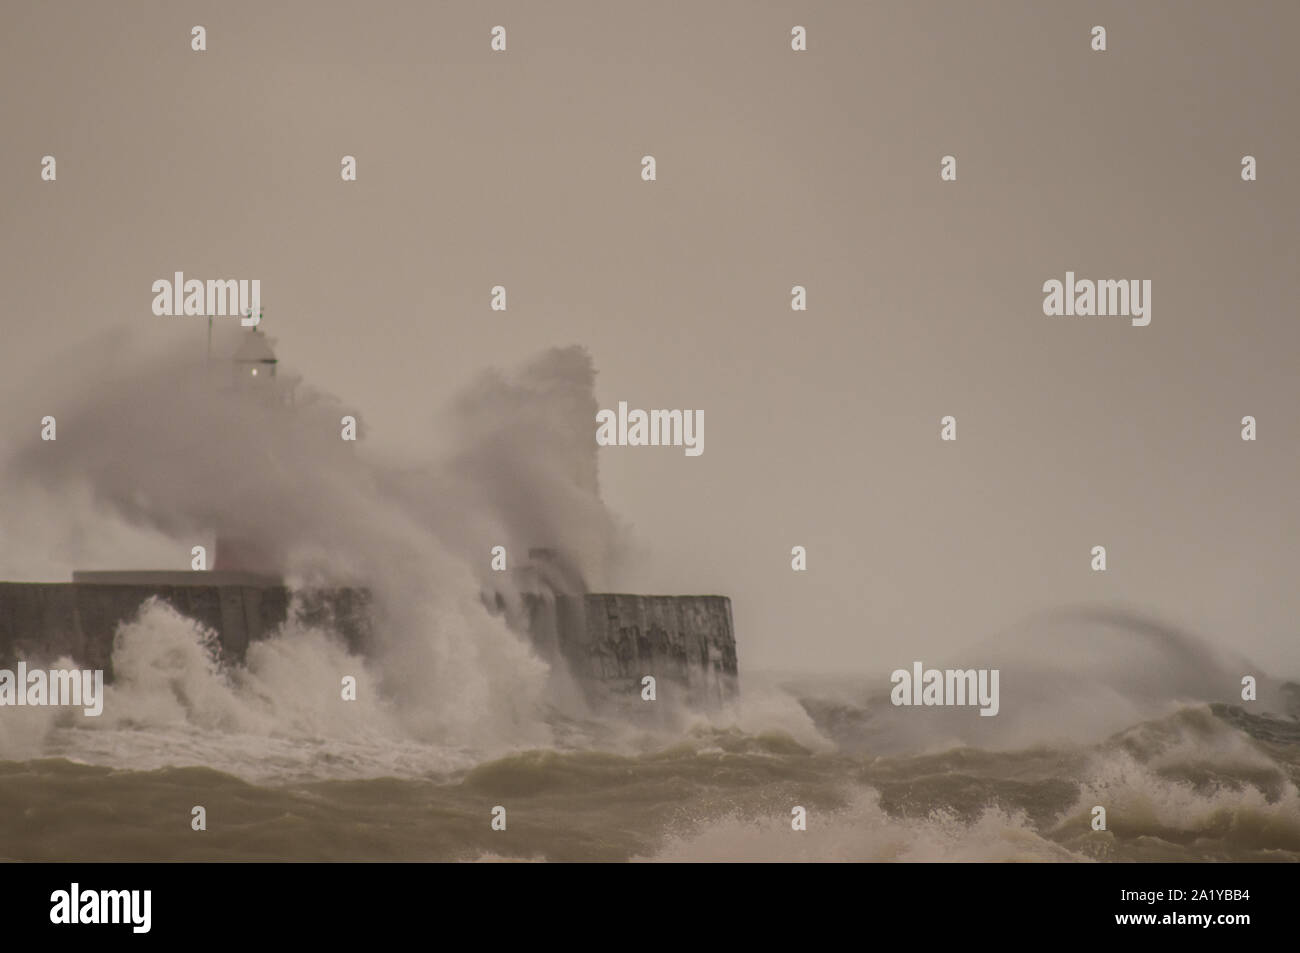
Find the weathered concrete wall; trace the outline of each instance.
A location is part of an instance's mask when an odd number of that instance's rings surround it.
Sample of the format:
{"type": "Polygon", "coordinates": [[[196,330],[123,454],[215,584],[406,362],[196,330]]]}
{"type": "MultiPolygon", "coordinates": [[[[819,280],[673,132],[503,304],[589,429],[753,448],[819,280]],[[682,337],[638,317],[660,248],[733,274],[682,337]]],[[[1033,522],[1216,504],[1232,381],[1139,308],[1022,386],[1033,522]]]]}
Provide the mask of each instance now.
{"type": "MultiPolygon", "coordinates": [[[[50,661],[65,654],[84,667],[104,669],[110,679],[113,640],[118,625],[135,617],[142,603],[154,595],[217,633],[223,656],[228,660],[242,660],[249,643],[272,634],[287,618],[291,595],[284,586],[201,585],[131,585],[80,583],[0,583],[0,661],[10,668],[18,659],[50,661]]],[[[335,627],[354,648],[361,648],[365,638],[364,609],[366,594],[359,590],[340,589],[306,595],[297,617],[308,623],[322,624],[333,619],[335,627]]]]}
{"type": "MultiPolygon", "coordinates": [[[[579,681],[607,693],[626,695],[639,693],[643,676],[655,676],[661,698],[676,698],[692,705],[716,703],[734,693],[737,673],[736,649],[729,598],[714,596],[653,596],[610,594],[529,596],[525,620],[513,620],[526,630],[544,658],[562,658],[579,681]]],[[[0,583],[0,667],[12,668],[18,659],[44,663],[66,655],[83,667],[104,669],[110,680],[113,641],[118,625],[135,617],[141,604],[154,595],[216,633],[226,661],[241,661],[250,643],[273,634],[288,616],[292,595],[284,586],[63,583],[58,584],[0,583]]],[[[303,623],[328,627],[341,634],[354,652],[364,652],[369,641],[368,592],[358,589],[339,588],[304,594],[297,606],[297,617],[303,623]]]]}
{"type": "Polygon", "coordinates": [[[528,629],[543,656],[561,656],[581,682],[601,685],[615,692],[640,693],[643,677],[655,676],[660,698],[676,698],[694,707],[726,700],[736,691],[737,659],[730,600],[720,596],[656,596],[592,593],[531,599],[528,629]]]}

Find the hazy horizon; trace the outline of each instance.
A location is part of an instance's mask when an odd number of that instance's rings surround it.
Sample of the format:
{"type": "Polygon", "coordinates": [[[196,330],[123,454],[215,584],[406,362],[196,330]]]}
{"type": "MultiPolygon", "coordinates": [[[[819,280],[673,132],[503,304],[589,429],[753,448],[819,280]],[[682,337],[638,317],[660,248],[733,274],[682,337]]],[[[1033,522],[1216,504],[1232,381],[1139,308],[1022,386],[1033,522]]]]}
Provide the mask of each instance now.
{"type": "MultiPolygon", "coordinates": [[[[257,278],[281,363],[367,422],[361,453],[386,461],[426,461],[448,448],[445,408],[491,367],[508,375],[550,348],[578,345],[591,354],[597,407],[701,408],[708,422],[706,452],[690,458],[676,448],[600,448],[601,496],[634,545],[610,589],[731,596],[741,670],[881,671],[905,657],[941,664],[1035,612],[1072,604],[1125,605],[1183,627],[1281,677],[1300,675],[1300,514],[1294,285],[1300,190],[1288,164],[1300,150],[1300,79],[1289,48],[1300,11],[1294,4],[875,4],[869,8],[730,3],[606,7],[503,3],[486,12],[471,5],[135,4],[122,8],[30,6],[7,12],[0,75],[17,94],[1,102],[0,199],[6,211],[5,438],[36,438],[40,413],[59,415],[84,392],[85,370],[64,356],[112,340],[204,349],[203,319],[153,316],[151,282],[172,276],[257,278]],[[1042,284],[1071,270],[1084,277],[1151,279],[1154,320],[1044,317],[1042,284]],[[509,51],[491,54],[488,30],[508,26],[509,51]],[[790,26],[807,26],[808,52],[790,52],[790,26]],[[1108,51],[1088,49],[1092,24],[1108,27],[1108,51]],[[939,441],[940,417],[957,417],[958,441],[939,441]],[[940,182],[940,157],[957,157],[958,181],[940,182]],[[358,181],[340,181],[341,156],[357,156],[358,181]],[[808,547],[808,572],[790,571],[793,545],[808,547]],[[657,157],[657,182],[640,181],[641,155],[657,157]],[[1258,157],[1259,181],[1240,180],[1244,154],[1258,157]],[[1107,572],[1089,570],[1092,546],[1107,546],[1107,572]],[[206,26],[208,51],[190,51],[189,30],[206,26]],[[808,288],[808,311],[790,311],[794,284],[808,288]],[[1241,441],[1240,419],[1258,418],[1259,440],[1241,441]],[[488,308],[496,284],[508,287],[508,311],[488,308]],[[44,154],[58,158],[56,182],[39,178],[44,154]]],[[[102,521],[56,544],[15,504],[1,517],[7,576],[95,561],[185,569],[189,545],[102,521]]]]}

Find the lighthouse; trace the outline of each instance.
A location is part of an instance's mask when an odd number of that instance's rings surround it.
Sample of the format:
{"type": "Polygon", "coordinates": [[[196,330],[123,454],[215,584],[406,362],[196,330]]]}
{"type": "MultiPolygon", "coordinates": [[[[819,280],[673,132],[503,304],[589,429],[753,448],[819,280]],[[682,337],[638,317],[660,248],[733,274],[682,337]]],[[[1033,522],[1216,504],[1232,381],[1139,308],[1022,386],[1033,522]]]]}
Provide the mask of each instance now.
{"type": "MultiPolygon", "coordinates": [[[[231,359],[233,385],[235,389],[274,405],[288,405],[293,403],[293,392],[299,378],[293,374],[279,375],[278,359],[273,348],[274,340],[261,331],[259,322],[240,336],[240,342],[231,359]]],[[[277,574],[280,568],[277,555],[265,541],[228,533],[220,527],[217,529],[214,570],[223,573],[259,573],[269,577],[277,574]]]]}
{"type": "Polygon", "coordinates": [[[233,357],[233,372],[236,385],[243,387],[261,387],[269,390],[274,388],[278,362],[269,338],[255,326],[247,333],[242,335],[240,344],[233,357]]]}
{"type": "Polygon", "coordinates": [[[278,359],[273,348],[274,340],[261,331],[258,326],[254,326],[240,337],[240,342],[231,360],[231,380],[235,390],[255,395],[274,403],[292,404],[294,400],[294,390],[300,378],[293,375],[281,375],[278,370],[278,359]]]}

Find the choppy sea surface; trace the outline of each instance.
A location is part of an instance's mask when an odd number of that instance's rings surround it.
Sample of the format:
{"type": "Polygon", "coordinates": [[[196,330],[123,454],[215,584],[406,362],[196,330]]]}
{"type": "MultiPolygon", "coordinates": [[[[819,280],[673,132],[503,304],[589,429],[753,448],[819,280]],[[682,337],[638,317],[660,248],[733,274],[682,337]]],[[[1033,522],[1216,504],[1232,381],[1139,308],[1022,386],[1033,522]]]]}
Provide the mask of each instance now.
{"type": "Polygon", "coordinates": [[[382,696],[381,686],[325,632],[292,632],[251,650],[245,669],[226,671],[213,661],[211,637],[161,604],[118,632],[113,682],[99,720],[66,711],[9,708],[0,712],[0,858],[20,861],[1296,861],[1300,850],[1300,687],[1262,678],[1259,702],[1236,698],[1243,663],[1219,658],[1176,633],[1115,618],[1073,622],[1064,643],[1040,628],[988,650],[1003,672],[999,716],[981,719],[976,710],[910,710],[888,704],[888,672],[825,679],[742,674],[740,697],[722,711],[658,714],[653,722],[552,703],[517,712],[519,731],[450,742],[444,724],[420,731],[429,700],[405,707],[382,696]],[[355,671],[375,699],[339,705],[338,671],[355,671]],[[1058,664],[1062,644],[1078,645],[1082,625],[1093,666],[1058,664]],[[807,830],[792,830],[793,808],[806,809],[807,830]],[[192,830],[193,807],[204,807],[207,830],[192,830]],[[505,831],[491,826],[496,807],[505,808],[505,831]],[[1097,806],[1105,808],[1105,830],[1093,829],[1097,806]]]}

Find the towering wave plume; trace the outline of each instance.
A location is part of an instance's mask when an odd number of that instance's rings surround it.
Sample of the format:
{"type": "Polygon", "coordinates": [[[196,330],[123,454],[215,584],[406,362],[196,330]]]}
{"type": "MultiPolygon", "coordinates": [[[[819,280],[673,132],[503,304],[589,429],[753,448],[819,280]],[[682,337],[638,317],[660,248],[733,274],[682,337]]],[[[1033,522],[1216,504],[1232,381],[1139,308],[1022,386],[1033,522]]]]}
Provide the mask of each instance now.
{"type": "MultiPolygon", "coordinates": [[[[618,551],[616,524],[599,498],[591,426],[596,410],[592,361],[582,348],[552,349],[513,373],[487,372],[454,403],[440,429],[438,452],[423,461],[381,462],[341,436],[341,418],[353,411],[324,393],[300,389],[291,404],[231,386],[230,365],[194,359],[192,341],[167,347],[126,335],[61,356],[63,380],[74,367],[80,383],[54,401],[58,440],[9,438],[3,463],[9,564],[44,549],[49,539],[86,542],[66,549],[79,561],[105,550],[93,541],[140,532],[174,541],[180,554],[215,534],[243,540],[292,585],[355,584],[374,594],[374,664],[380,689],[409,731],[426,740],[468,745],[545,742],[546,725],[535,712],[547,699],[547,665],[481,603],[480,590],[492,545],[518,555],[538,543],[559,549],[596,579],[618,551]]],[[[218,335],[217,353],[234,351],[233,335],[250,333],[232,329],[218,335]]],[[[49,404],[9,418],[27,424],[49,412],[49,404]]],[[[137,568],[120,557],[106,568],[137,568]]]]}

